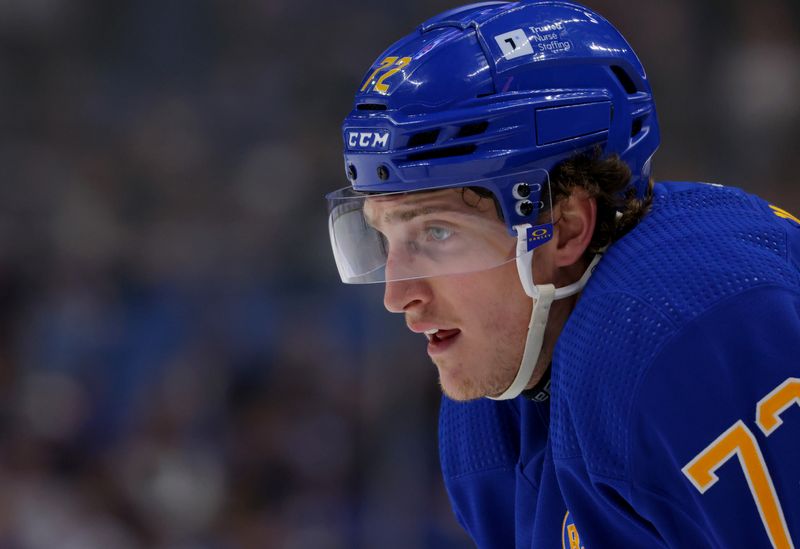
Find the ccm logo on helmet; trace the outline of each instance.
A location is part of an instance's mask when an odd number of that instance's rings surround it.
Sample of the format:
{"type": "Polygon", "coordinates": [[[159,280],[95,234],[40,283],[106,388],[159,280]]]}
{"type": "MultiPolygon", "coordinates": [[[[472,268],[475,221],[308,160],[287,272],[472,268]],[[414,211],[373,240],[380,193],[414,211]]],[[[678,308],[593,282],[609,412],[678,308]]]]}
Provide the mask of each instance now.
{"type": "Polygon", "coordinates": [[[356,150],[388,150],[389,130],[367,130],[356,129],[345,131],[347,149],[356,150]]]}

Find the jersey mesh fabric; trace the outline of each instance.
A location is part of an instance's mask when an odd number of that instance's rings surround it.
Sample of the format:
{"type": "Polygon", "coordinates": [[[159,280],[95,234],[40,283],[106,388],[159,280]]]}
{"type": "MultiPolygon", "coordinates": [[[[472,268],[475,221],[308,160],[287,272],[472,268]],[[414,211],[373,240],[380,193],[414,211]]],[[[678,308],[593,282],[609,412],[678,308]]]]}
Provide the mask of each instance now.
{"type": "Polygon", "coordinates": [[[440,458],[443,475],[447,478],[454,478],[468,474],[502,468],[513,468],[516,464],[519,453],[519,422],[518,413],[510,402],[496,403],[485,399],[468,402],[455,402],[445,397],[442,401],[439,418],[440,458]]]}
{"type": "Polygon", "coordinates": [[[462,403],[443,397],[440,412],[439,444],[441,465],[446,488],[452,503],[455,516],[479,547],[494,548],[511,547],[515,545],[516,511],[515,507],[516,477],[515,467],[519,456],[519,440],[520,424],[515,402],[496,403],[485,399],[462,403]]]}
{"type": "Polygon", "coordinates": [[[798,286],[798,273],[787,258],[787,222],[771,214],[764,202],[737,189],[702,184],[668,183],[656,185],[653,210],[637,228],[611,247],[587,285],[556,346],[553,370],[551,436],[555,460],[581,456],[589,473],[624,480],[628,474],[627,444],[630,407],[639,381],[661,345],[682,326],[723,299],[760,285],[798,286]]]}

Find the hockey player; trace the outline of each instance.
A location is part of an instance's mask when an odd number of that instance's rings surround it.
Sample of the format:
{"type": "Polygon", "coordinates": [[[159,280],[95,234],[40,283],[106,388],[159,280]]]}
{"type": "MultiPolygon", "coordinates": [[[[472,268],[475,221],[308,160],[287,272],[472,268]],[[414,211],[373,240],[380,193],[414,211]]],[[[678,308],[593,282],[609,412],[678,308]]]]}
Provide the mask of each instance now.
{"type": "Polygon", "coordinates": [[[625,40],[607,20],[583,6],[561,1],[474,4],[436,16],[387,49],[365,75],[343,127],[345,167],[351,186],[328,195],[330,238],[341,277],[346,283],[384,283],[386,309],[404,315],[409,328],[425,337],[444,393],[440,417],[440,458],[446,486],[457,518],[479,547],[726,547],[793,547],[800,534],[800,223],[788,212],[735,188],[684,182],[651,183],[649,165],[660,139],[655,109],[645,71],[625,40]]]}

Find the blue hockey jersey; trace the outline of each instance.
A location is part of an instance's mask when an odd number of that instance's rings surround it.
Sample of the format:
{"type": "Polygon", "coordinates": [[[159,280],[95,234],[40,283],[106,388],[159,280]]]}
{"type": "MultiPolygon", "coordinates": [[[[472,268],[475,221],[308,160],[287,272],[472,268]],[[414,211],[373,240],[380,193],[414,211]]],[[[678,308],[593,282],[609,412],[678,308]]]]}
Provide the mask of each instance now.
{"type": "Polygon", "coordinates": [[[552,361],[551,400],[539,404],[520,397],[510,402],[478,401],[460,404],[443,398],[440,419],[440,457],[445,483],[457,518],[480,548],[737,547],[793,547],[800,538],[800,222],[789,213],[735,188],[693,183],[664,183],[655,185],[653,209],[635,229],[608,249],[577,303],[558,340],[552,361]]]}

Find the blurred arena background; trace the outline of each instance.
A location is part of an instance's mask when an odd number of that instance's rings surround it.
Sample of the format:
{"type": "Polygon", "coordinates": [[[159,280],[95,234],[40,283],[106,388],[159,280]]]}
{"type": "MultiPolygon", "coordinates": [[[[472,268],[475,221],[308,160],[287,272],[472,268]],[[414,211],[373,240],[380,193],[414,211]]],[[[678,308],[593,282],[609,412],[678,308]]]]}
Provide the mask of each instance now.
{"type": "MultiPolygon", "coordinates": [[[[344,185],[339,124],[364,73],[383,48],[429,16],[458,4],[455,0],[380,2],[361,0],[195,0],[1,0],[0,9],[0,425],[0,547],[13,549],[176,548],[458,548],[471,546],[452,519],[439,475],[435,441],[438,387],[421,338],[406,333],[402,319],[383,313],[380,288],[341,286],[329,250],[323,193],[344,185]]],[[[795,1],[586,0],[619,27],[642,57],[654,87],[663,127],[663,143],[654,165],[657,178],[706,180],[745,187],[798,214],[800,207],[797,160],[800,149],[800,5],[795,1]]]]}

